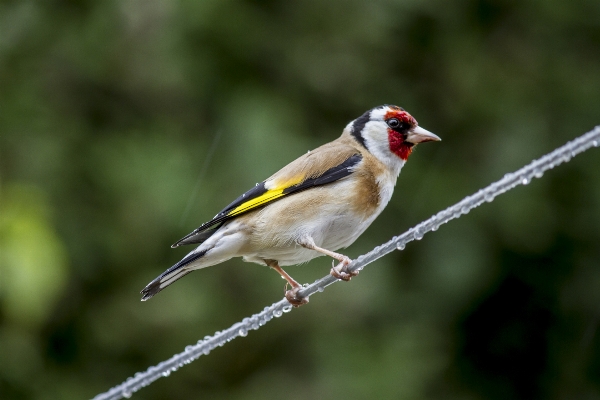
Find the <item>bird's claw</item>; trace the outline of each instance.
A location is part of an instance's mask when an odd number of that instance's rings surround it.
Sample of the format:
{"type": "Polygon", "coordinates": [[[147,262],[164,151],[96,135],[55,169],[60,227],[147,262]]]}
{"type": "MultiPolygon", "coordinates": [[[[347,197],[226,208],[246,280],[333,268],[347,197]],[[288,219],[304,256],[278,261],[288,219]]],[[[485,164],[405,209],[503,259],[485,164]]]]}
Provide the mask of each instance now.
{"type": "Polygon", "coordinates": [[[301,286],[297,286],[285,292],[285,297],[290,304],[296,308],[309,302],[309,298],[307,297],[301,297],[298,293],[302,288],[301,286]]]}
{"type": "Polygon", "coordinates": [[[330,273],[335,278],[346,281],[350,281],[352,277],[357,276],[359,272],[357,271],[352,271],[348,270],[348,266],[352,260],[346,256],[337,266],[332,266],[330,273]]]}

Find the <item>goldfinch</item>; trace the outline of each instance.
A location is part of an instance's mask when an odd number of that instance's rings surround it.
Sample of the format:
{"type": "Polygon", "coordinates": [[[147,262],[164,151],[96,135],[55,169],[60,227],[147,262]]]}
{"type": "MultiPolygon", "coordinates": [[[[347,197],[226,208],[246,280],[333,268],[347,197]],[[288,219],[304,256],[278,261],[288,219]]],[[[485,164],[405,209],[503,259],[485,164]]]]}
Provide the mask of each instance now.
{"type": "Polygon", "coordinates": [[[172,247],[193,244],[199,245],[181,260],[148,284],[141,292],[145,301],[192,271],[221,263],[234,257],[243,257],[244,261],[267,265],[279,273],[292,286],[284,295],[294,307],[306,303],[308,299],[297,296],[301,286],[280,267],[303,263],[324,254],[340,262],[331,269],[331,274],[339,279],[348,280],[357,273],[346,269],[351,259],[334,251],[349,246],[364,232],[389,202],[399,173],[416,145],[421,142],[441,140],[438,136],[420,127],[415,119],[400,106],[384,105],[371,109],[347,125],[339,138],[303,155],[239,197],[221,211],[212,219],[175,243],[172,247]]]}

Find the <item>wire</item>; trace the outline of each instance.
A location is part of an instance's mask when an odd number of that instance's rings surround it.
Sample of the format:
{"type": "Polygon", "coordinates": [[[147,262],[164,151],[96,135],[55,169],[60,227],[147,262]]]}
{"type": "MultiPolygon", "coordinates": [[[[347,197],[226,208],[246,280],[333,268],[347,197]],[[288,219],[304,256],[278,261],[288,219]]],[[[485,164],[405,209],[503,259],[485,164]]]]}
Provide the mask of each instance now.
{"type": "MultiPolygon", "coordinates": [[[[546,171],[569,161],[575,156],[591,148],[600,146],[600,125],[591,131],[560,147],[548,154],[534,161],[515,172],[506,174],[503,178],[429,218],[404,233],[377,247],[368,253],[357,258],[347,267],[352,271],[359,271],[372,262],[395,250],[403,250],[408,242],[422,239],[426,233],[437,230],[439,226],[468,213],[474,208],[486,202],[492,202],[497,196],[510,190],[519,185],[527,185],[535,178],[541,178],[546,171]]],[[[162,377],[166,377],[184,365],[190,363],[203,355],[208,355],[214,348],[222,346],[239,336],[244,337],[252,330],[257,330],[272,319],[277,318],[292,310],[290,303],[284,299],[265,308],[260,312],[242,320],[229,328],[200,340],[196,344],[187,346],[184,351],[127,379],[126,381],[104,393],[97,395],[93,400],[113,400],[130,397],[135,392],[162,377]]],[[[328,275],[306,286],[299,292],[299,296],[310,296],[318,292],[323,292],[325,288],[338,280],[328,275]]]]}

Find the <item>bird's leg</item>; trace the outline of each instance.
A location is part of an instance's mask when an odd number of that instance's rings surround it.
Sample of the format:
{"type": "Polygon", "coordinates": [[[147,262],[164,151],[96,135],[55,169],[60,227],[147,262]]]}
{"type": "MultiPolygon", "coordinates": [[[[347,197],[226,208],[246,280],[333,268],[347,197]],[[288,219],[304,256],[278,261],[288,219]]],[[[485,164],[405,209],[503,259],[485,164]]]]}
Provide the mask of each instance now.
{"type": "Polygon", "coordinates": [[[295,307],[298,307],[304,304],[308,303],[309,299],[306,297],[299,297],[298,293],[302,286],[296,281],[279,266],[277,260],[264,260],[265,264],[277,272],[292,286],[292,290],[286,290],[285,295],[286,299],[295,307]]]}
{"type": "Polygon", "coordinates": [[[314,250],[337,260],[340,262],[337,266],[333,266],[330,272],[331,275],[336,278],[341,280],[348,281],[354,276],[358,275],[358,271],[350,271],[347,267],[352,261],[349,257],[320,247],[315,244],[314,240],[310,237],[304,237],[297,241],[302,246],[309,249],[314,250]]]}

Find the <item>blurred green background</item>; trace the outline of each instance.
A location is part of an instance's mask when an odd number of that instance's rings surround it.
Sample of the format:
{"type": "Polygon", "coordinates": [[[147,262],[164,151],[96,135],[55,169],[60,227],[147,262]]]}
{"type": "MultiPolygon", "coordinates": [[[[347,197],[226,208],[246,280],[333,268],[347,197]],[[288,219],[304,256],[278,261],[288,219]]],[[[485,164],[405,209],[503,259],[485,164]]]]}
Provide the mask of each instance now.
{"type": "MultiPolygon", "coordinates": [[[[396,193],[384,213],[346,253],[354,258],[478,189],[600,124],[600,1],[591,0],[282,1],[186,0],[0,1],[0,398],[5,399],[76,399],[93,397],[213,332],[223,329],[283,297],[283,281],[268,268],[235,260],[190,275],[148,302],[140,303],[140,289],[189,251],[168,246],[208,219],[237,196],[306,151],[338,137],[346,123],[373,107],[387,102],[405,107],[423,126],[441,136],[444,142],[420,145],[399,178],[396,193]]],[[[600,399],[600,151],[593,149],[526,186],[513,191],[370,266],[352,283],[334,285],[307,305],[222,348],[135,394],[138,399],[304,399],[308,398],[463,399],[600,399]]],[[[311,282],[329,272],[330,260],[322,258],[287,271],[301,282],[311,282]]]]}

